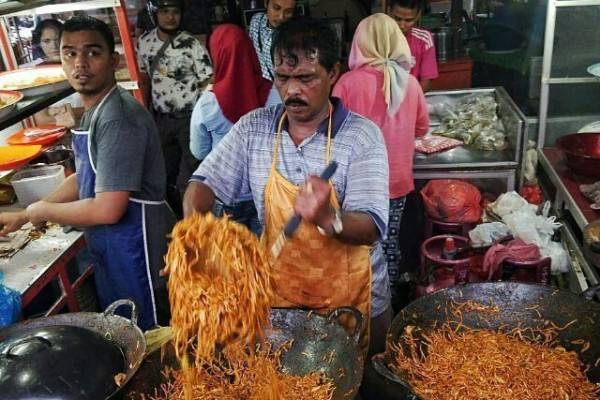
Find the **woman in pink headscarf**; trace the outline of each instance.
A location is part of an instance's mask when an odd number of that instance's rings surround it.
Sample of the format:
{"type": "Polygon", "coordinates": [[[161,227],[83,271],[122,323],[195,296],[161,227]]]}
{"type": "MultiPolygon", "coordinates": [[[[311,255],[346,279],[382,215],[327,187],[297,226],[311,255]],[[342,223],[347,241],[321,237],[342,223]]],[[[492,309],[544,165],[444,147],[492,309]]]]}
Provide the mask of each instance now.
{"type": "Polygon", "coordinates": [[[333,91],[333,96],[341,98],[347,108],[370,119],[379,126],[383,134],[388,152],[389,166],[390,212],[387,238],[383,244],[387,259],[391,285],[393,306],[398,304],[400,282],[404,281],[401,276],[400,263],[402,256],[402,239],[399,234],[402,217],[408,195],[415,190],[412,172],[415,137],[424,135],[430,127],[426,101],[419,82],[409,74],[411,55],[409,46],[405,37],[395,21],[386,14],[373,14],[360,22],[355,33],[349,59],[349,71],[340,78],[333,91]]]}

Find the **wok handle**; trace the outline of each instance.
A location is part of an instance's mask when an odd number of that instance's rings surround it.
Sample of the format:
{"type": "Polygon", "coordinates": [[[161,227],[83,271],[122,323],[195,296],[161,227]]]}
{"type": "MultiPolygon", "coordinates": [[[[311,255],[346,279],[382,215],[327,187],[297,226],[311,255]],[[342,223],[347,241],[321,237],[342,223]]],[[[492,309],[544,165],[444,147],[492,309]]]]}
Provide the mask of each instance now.
{"type": "Polygon", "coordinates": [[[350,307],[339,307],[329,313],[326,318],[327,318],[328,323],[331,323],[342,315],[345,314],[349,314],[355,318],[356,324],[354,331],[351,335],[355,342],[359,343],[360,338],[363,325],[363,316],[361,312],[354,308],[350,307]]]}
{"type": "Polygon", "coordinates": [[[385,355],[384,353],[380,353],[375,355],[371,359],[371,364],[377,373],[389,380],[404,387],[410,394],[408,398],[410,400],[418,400],[418,398],[411,393],[414,393],[410,385],[405,381],[400,378],[390,371],[390,369],[386,366],[384,361],[385,355]]]}
{"type": "Polygon", "coordinates": [[[600,301],[600,285],[596,285],[587,289],[587,290],[582,293],[582,295],[585,299],[590,301],[594,301],[594,298],[598,298],[600,301]]]}
{"type": "Polygon", "coordinates": [[[39,336],[30,336],[17,340],[9,345],[6,351],[2,353],[2,356],[7,357],[5,358],[13,359],[18,357],[18,355],[12,354],[13,350],[18,347],[32,342],[38,342],[48,347],[52,347],[52,343],[47,339],[43,337],[39,336]]]}
{"type": "Polygon", "coordinates": [[[136,325],[138,317],[138,312],[136,304],[132,300],[126,299],[122,299],[114,302],[107,307],[103,314],[105,317],[114,316],[117,308],[124,305],[131,307],[131,316],[130,320],[132,325],[136,325]]]}

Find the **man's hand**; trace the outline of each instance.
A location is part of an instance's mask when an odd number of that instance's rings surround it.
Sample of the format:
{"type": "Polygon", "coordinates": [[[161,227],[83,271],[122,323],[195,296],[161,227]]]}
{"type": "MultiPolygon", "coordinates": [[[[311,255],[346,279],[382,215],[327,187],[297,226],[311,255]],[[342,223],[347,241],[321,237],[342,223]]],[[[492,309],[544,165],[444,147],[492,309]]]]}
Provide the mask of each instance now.
{"type": "Polygon", "coordinates": [[[326,229],[331,225],[334,218],[334,212],[330,205],[331,187],[327,181],[321,179],[316,176],[310,176],[307,180],[305,185],[300,191],[296,199],[294,209],[295,213],[301,217],[305,221],[326,229]]]}
{"type": "Polygon", "coordinates": [[[46,207],[48,203],[44,201],[39,201],[32,204],[27,207],[26,212],[28,219],[36,228],[46,223],[47,219],[45,215],[46,207]]]}
{"type": "Polygon", "coordinates": [[[1,228],[0,232],[0,236],[5,236],[12,232],[19,230],[22,226],[29,222],[28,216],[25,210],[17,212],[10,212],[0,213],[0,224],[1,228]]]}

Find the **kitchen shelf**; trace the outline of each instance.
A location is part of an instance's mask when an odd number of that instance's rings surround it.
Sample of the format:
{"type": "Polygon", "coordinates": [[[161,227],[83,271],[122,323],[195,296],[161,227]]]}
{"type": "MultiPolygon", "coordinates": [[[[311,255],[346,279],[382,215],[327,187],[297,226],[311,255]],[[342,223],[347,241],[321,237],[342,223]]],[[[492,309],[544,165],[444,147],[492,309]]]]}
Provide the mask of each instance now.
{"type": "Polygon", "coordinates": [[[48,107],[75,92],[69,85],[68,87],[50,92],[37,96],[25,98],[17,103],[15,110],[4,118],[0,120],[0,130],[7,128],[40,111],[48,107]]]}
{"type": "Polygon", "coordinates": [[[554,206],[559,213],[563,211],[568,211],[571,215],[580,230],[582,230],[589,223],[600,218],[600,212],[594,210],[590,208],[591,201],[586,198],[579,190],[579,185],[592,183],[595,181],[593,178],[583,177],[573,174],[567,166],[561,151],[556,148],[545,148],[538,150],[540,166],[543,170],[544,174],[548,177],[556,192],[554,202],[554,206]]]}

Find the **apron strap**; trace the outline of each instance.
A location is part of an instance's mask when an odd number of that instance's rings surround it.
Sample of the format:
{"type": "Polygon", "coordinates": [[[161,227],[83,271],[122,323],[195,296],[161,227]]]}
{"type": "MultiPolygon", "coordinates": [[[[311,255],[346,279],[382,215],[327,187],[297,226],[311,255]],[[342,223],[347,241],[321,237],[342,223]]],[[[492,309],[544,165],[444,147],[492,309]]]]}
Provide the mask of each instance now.
{"type": "MultiPolygon", "coordinates": [[[[284,123],[288,112],[284,111],[279,121],[277,130],[275,143],[273,151],[273,156],[271,166],[271,172],[276,170],[278,158],[279,150],[281,143],[281,135],[284,123]]],[[[326,161],[325,165],[329,165],[331,161],[332,139],[332,119],[333,107],[331,103],[329,103],[328,120],[327,138],[326,155],[326,161]]]]}

